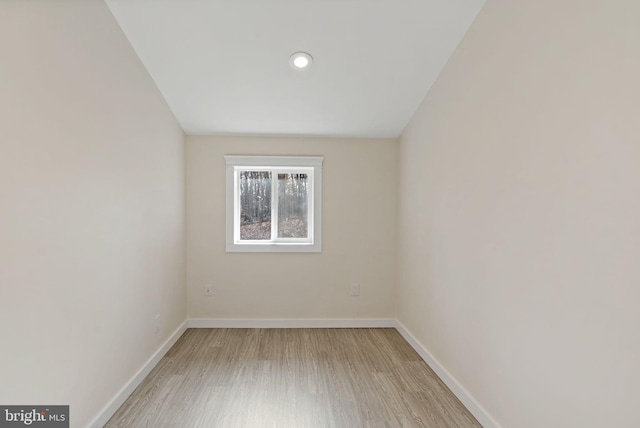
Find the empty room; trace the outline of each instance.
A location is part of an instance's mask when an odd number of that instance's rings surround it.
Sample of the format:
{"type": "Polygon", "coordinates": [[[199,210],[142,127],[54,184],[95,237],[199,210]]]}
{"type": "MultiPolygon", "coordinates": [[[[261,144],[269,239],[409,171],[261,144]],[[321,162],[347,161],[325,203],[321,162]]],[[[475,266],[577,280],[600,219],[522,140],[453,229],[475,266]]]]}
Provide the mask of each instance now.
{"type": "Polygon", "coordinates": [[[136,427],[323,428],[404,427],[565,428],[640,428],[640,74],[640,2],[633,0],[269,0],[0,0],[0,427],[136,427]]]}

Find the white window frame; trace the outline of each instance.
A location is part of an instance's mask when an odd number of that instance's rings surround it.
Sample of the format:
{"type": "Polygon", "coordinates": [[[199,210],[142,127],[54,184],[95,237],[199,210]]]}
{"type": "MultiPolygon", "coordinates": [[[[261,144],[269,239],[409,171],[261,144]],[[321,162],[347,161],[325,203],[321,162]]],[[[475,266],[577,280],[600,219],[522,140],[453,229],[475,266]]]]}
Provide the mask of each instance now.
{"type": "MultiPolygon", "coordinates": [[[[226,252],[321,252],[322,176],[322,166],[324,158],[316,156],[253,156],[225,155],[226,165],[226,252]],[[238,178],[241,171],[271,171],[276,183],[278,173],[308,173],[309,186],[308,209],[308,238],[277,238],[273,236],[271,240],[240,241],[240,211],[238,178]]],[[[276,204],[272,211],[272,221],[276,223],[272,229],[272,236],[277,228],[277,202],[276,185],[272,185],[272,203],[276,204]]]]}

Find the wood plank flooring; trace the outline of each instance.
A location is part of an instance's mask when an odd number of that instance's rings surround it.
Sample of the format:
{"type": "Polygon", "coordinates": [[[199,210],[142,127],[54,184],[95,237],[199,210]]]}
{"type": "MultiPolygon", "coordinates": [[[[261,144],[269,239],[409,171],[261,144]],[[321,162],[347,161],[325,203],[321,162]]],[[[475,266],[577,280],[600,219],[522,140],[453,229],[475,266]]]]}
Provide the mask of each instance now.
{"type": "Polygon", "coordinates": [[[109,427],[188,428],[194,427],[267,428],[458,427],[482,427],[395,329],[188,329],[105,426],[109,427]]]}

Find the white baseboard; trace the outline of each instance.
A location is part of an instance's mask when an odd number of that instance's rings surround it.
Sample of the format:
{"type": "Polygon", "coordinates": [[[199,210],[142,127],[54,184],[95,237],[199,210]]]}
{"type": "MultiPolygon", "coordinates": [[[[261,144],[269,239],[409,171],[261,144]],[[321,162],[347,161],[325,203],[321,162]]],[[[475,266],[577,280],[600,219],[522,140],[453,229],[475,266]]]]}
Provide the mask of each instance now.
{"type": "Polygon", "coordinates": [[[185,321],[173,333],[141,368],[114,397],[88,426],[92,428],[102,428],[115,413],[137,387],[158,363],[165,354],[171,348],[187,329],[187,322],[185,321]]]}
{"type": "Polygon", "coordinates": [[[395,319],[203,319],[188,319],[187,324],[188,328],[396,328],[396,323],[395,319]]]}
{"type": "Polygon", "coordinates": [[[425,346],[418,341],[406,328],[401,322],[395,321],[395,326],[397,330],[431,368],[453,393],[473,415],[484,428],[502,428],[491,416],[473,397],[444,367],[428,350],[425,346]]]}

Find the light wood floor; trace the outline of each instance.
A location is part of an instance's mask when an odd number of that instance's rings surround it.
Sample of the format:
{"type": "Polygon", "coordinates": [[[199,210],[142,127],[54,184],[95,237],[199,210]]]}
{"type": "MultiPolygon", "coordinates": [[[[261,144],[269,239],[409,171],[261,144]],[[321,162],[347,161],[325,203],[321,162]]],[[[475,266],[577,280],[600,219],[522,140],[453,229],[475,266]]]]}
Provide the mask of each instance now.
{"type": "Polygon", "coordinates": [[[110,427],[186,428],[195,427],[297,428],[424,427],[482,427],[395,329],[189,329],[184,334],[105,426],[110,427]]]}

